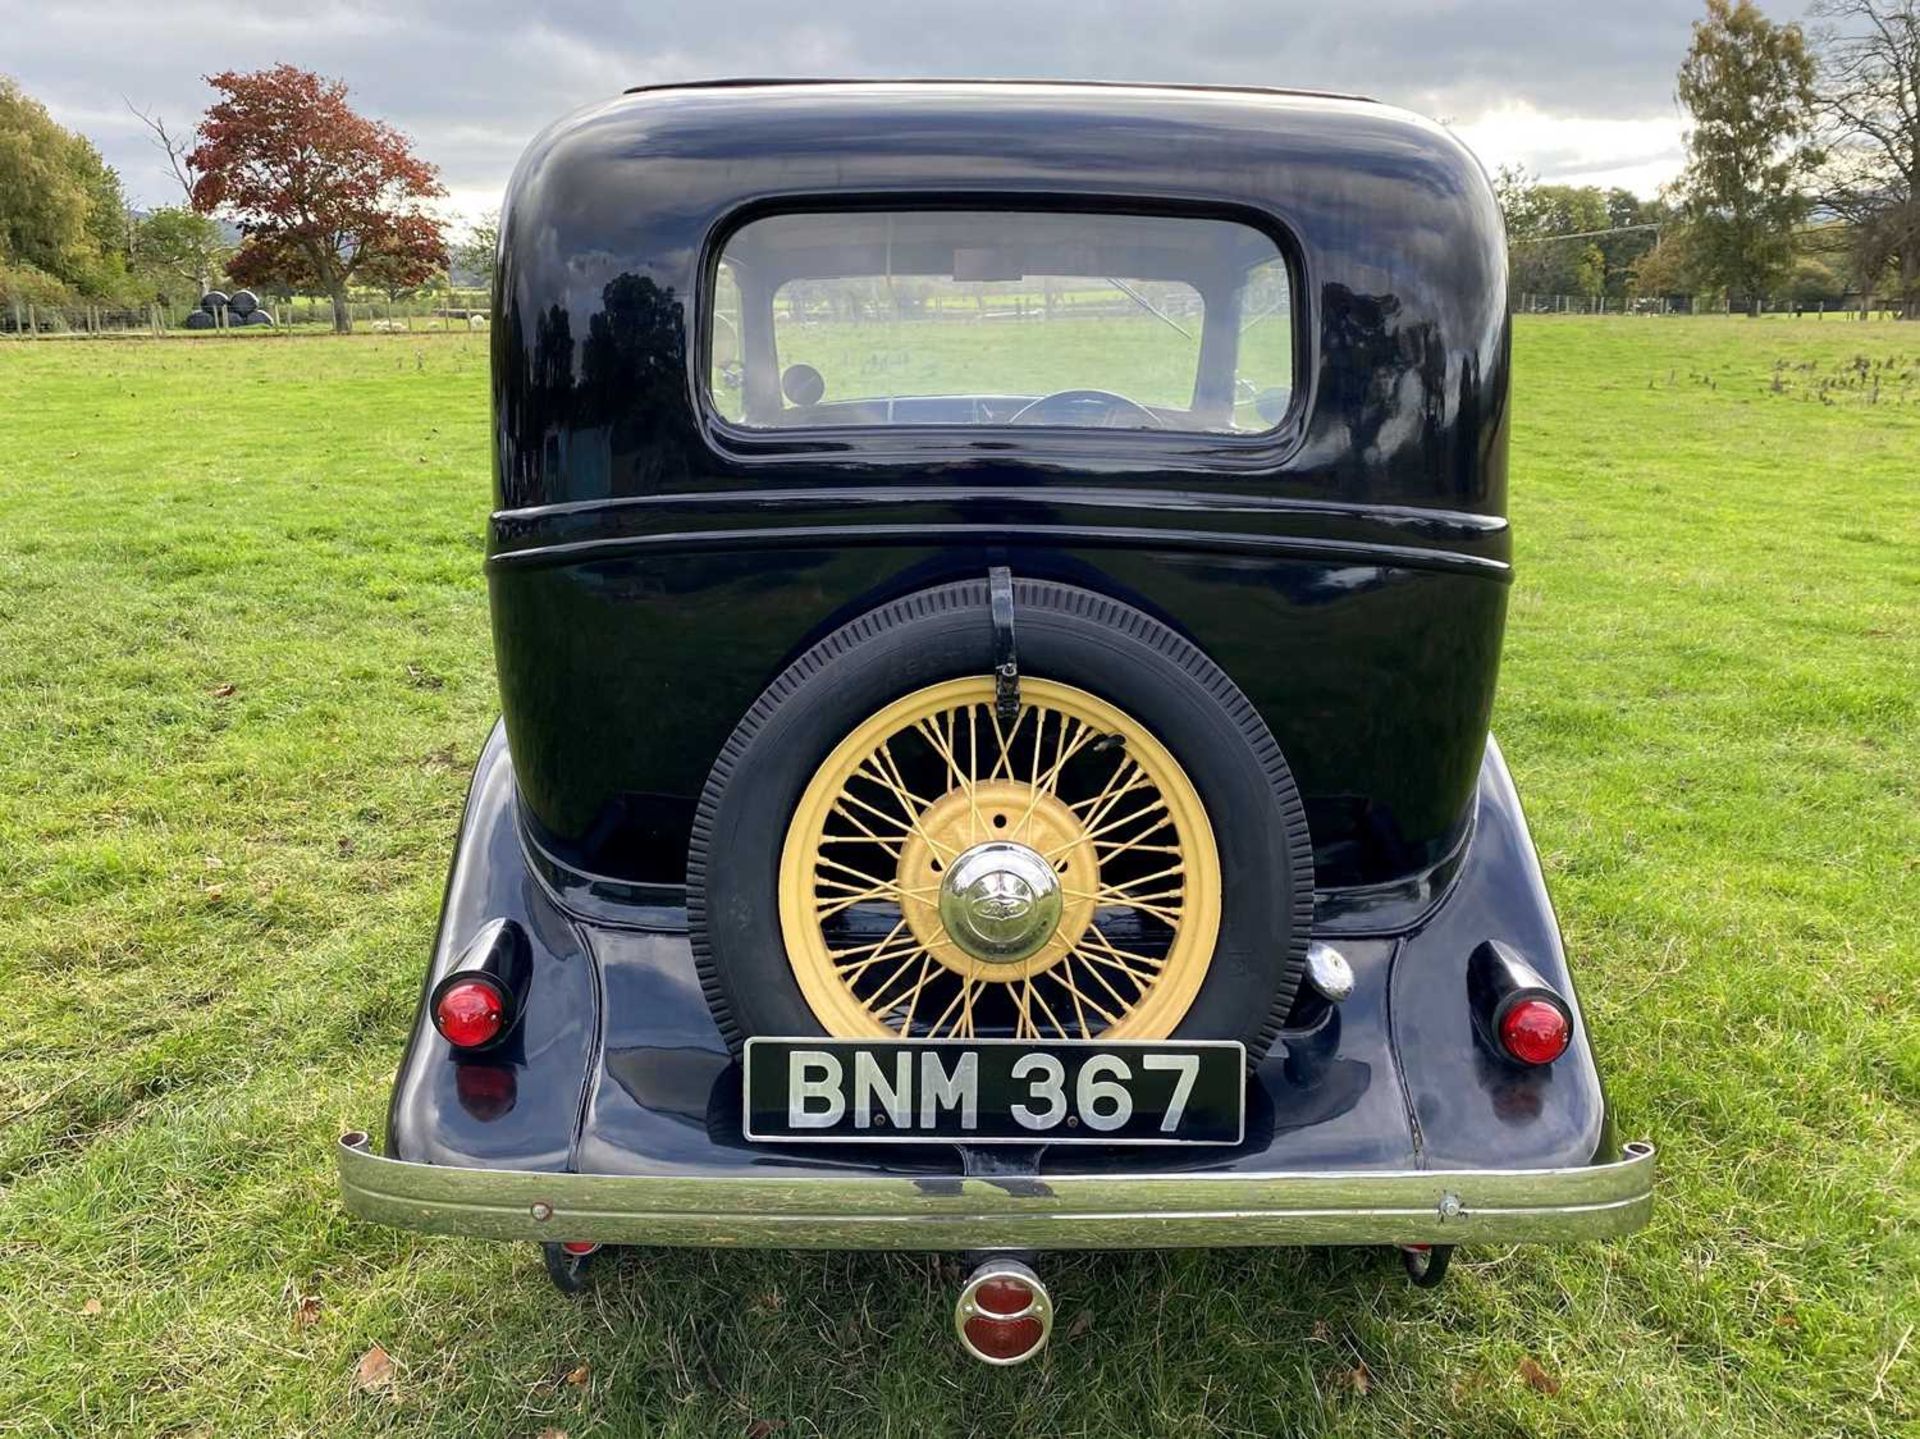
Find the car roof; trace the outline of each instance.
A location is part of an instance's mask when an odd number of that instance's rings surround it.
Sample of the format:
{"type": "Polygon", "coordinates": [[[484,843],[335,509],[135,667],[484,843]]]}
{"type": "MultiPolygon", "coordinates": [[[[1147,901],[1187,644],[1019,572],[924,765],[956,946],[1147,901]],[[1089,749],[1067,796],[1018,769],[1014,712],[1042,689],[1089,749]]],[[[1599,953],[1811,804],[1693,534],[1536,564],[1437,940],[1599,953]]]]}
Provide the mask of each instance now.
{"type": "Polygon", "coordinates": [[[631,95],[658,91],[813,86],[882,87],[922,86],[929,87],[1083,88],[1150,92],[1158,91],[1287,96],[1379,103],[1373,97],[1358,93],[1309,88],[1189,82],[1143,82],[1088,79],[988,77],[836,77],[824,76],[756,77],[742,76],[654,82],[629,87],[621,93],[631,95]]]}

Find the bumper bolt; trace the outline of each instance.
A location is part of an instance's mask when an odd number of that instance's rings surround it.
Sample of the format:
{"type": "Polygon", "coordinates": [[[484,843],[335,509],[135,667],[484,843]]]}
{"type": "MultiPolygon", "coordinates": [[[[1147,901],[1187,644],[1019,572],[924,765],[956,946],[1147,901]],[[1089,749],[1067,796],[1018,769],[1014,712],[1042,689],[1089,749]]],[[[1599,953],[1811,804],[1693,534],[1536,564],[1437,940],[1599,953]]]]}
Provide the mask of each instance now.
{"type": "Polygon", "coordinates": [[[552,1218],[554,1211],[552,1205],[544,1201],[535,1201],[530,1208],[531,1217],[536,1221],[544,1222],[552,1218]]]}

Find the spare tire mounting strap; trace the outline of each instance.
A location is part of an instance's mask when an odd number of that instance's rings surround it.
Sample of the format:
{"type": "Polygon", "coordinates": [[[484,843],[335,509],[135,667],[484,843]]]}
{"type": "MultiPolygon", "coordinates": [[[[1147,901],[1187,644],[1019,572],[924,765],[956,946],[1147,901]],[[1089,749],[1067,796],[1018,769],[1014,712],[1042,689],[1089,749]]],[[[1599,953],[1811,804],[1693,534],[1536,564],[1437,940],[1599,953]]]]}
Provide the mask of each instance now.
{"type": "Polygon", "coordinates": [[[1014,597],[1010,569],[1005,566],[994,566],[989,569],[990,610],[994,636],[995,714],[1001,724],[1011,726],[1017,721],[1020,709],[1019,675],[1014,623],[1014,597]]]}

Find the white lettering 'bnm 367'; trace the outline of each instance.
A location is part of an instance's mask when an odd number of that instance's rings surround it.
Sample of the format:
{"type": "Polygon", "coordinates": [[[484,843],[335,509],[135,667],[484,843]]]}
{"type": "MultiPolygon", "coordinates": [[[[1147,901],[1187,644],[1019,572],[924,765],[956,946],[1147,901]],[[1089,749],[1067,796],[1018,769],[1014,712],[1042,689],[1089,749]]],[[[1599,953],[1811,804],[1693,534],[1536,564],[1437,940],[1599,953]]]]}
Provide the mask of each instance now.
{"type": "MultiPolygon", "coordinates": [[[[789,1055],[788,1124],[793,1129],[830,1129],[846,1117],[848,1104],[844,1068],[838,1056],[822,1051],[795,1050],[789,1055]]],[[[855,1129],[871,1128],[876,1105],[895,1129],[913,1128],[913,1055],[896,1054],[890,1076],[877,1056],[862,1051],[854,1057],[852,1086],[853,1120],[855,1129]]],[[[962,1054],[949,1072],[937,1053],[923,1052],[920,1056],[918,1129],[933,1130],[942,1110],[957,1110],[962,1131],[978,1128],[978,1055],[962,1054]]]]}

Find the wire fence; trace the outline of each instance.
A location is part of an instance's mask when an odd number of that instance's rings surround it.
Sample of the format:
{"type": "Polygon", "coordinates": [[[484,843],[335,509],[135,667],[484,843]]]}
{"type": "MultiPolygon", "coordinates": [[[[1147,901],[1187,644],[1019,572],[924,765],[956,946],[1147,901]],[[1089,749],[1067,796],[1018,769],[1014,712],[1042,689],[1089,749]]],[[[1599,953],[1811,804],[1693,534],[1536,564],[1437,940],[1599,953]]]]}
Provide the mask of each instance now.
{"type": "Polygon", "coordinates": [[[1878,295],[1856,293],[1818,299],[1770,296],[1752,304],[1737,297],[1676,295],[1646,296],[1571,295],[1516,292],[1509,297],[1513,314],[1630,315],[1780,315],[1848,320],[1881,320],[1902,318],[1902,301],[1878,295]]]}
{"type": "MultiPolygon", "coordinates": [[[[332,304],[326,297],[295,296],[277,299],[262,297],[256,319],[207,310],[196,304],[155,302],[140,306],[80,305],[38,305],[21,301],[0,302],[0,335],[24,339],[88,338],[236,332],[289,334],[331,331],[334,323],[332,304]]],[[[485,292],[456,293],[398,299],[354,299],[347,308],[355,329],[377,332],[449,332],[486,328],[488,304],[485,292]]]]}

